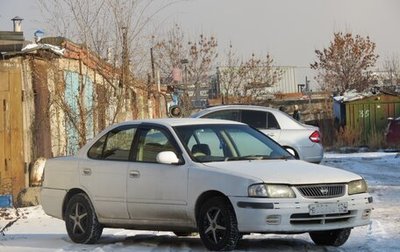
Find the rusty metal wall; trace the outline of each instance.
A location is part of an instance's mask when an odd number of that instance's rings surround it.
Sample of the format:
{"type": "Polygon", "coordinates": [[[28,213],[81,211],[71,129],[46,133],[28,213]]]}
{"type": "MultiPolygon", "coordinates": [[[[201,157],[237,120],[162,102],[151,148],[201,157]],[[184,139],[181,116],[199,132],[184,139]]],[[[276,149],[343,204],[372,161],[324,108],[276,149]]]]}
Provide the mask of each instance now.
{"type": "Polygon", "coordinates": [[[48,75],[49,63],[46,61],[37,59],[33,59],[31,63],[32,65],[32,88],[34,92],[34,102],[35,112],[33,124],[33,142],[34,142],[32,147],[33,151],[33,156],[34,160],[40,157],[48,158],[52,157],[51,138],[50,120],[49,109],[50,105],[49,103],[50,93],[48,87],[48,75]]]}

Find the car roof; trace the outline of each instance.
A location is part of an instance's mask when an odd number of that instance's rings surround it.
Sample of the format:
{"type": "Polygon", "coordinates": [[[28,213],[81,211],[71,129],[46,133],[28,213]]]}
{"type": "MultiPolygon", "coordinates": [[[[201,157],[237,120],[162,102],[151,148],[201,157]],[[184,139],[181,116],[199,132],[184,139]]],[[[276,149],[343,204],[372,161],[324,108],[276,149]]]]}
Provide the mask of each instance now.
{"type": "Polygon", "coordinates": [[[253,105],[233,104],[231,105],[222,105],[210,107],[202,110],[198,112],[191,115],[191,117],[198,117],[208,113],[221,110],[234,109],[246,109],[264,111],[271,111],[269,112],[276,111],[281,112],[280,110],[270,107],[261,106],[253,105]]]}
{"type": "Polygon", "coordinates": [[[204,116],[213,112],[219,111],[230,110],[245,110],[260,111],[273,113],[275,117],[279,118],[278,121],[281,125],[281,129],[299,129],[318,130],[318,127],[301,123],[285,112],[281,111],[281,110],[270,107],[259,106],[255,105],[238,105],[219,105],[214,107],[210,107],[199,111],[199,112],[193,114],[189,117],[196,118],[204,118],[204,116]]]}
{"type": "Polygon", "coordinates": [[[77,156],[85,156],[90,147],[101,137],[107,132],[113,129],[121,126],[130,125],[151,124],[155,124],[167,127],[183,126],[194,125],[207,125],[214,124],[219,125],[223,124],[228,125],[246,125],[246,124],[234,121],[217,119],[190,118],[162,118],[160,119],[154,119],[132,120],[126,121],[119,123],[114,124],[107,127],[102,131],[95,136],[94,138],[87,142],[85,146],[81,148],[77,154],[77,156]]]}
{"type": "Polygon", "coordinates": [[[194,118],[193,118],[162,118],[158,119],[150,119],[136,120],[126,121],[115,125],[115,126],[119,126],[135,124],[140,124],[144,123],[151,124],[157,124],[161,125],[174,127],[175,126],[196,125],[213,124],[244,124],[242,123],[233,121],[217,119],[194,118]]]}

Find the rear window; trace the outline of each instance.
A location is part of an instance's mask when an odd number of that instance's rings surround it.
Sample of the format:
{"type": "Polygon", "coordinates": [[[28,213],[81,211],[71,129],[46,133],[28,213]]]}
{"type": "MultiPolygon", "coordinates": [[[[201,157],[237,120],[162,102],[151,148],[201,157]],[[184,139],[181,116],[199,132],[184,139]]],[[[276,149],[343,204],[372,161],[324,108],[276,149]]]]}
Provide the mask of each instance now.
{"type": "Polygon", "coordinates": [[[203,116],[203,118],[220,119],[235,121],[241,122],[240,121],[240,111],[236,110],[224,110],[220,111],[217,111],[203,116]]]}
{"type": "Polygon", "coordinates": [[[272,113],[267,113],[268,115],[268,129],[280,129],[280,127],[278,122],[275,117],[272,113]]]}
{"type": "Polygon", "coordinates": [[[247,124],[255,128],[263,129],[267,128],[267,124],[266,126],[267,120],[267,116],[266,112],[260,111],[246,110],[242,110],[242,122],[247,124]]]}

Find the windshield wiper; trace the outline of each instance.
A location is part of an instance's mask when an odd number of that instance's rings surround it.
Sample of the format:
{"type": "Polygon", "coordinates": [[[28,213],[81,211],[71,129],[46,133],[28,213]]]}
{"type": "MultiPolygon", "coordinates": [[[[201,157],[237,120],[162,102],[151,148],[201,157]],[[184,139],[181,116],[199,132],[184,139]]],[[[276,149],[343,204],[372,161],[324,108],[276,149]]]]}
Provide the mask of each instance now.
{"type": "Polygon", "coordinates": [[[282,159],[289,159],[292,157],[290,156],[278,156],[260,155],[248,155],[244,156],[234,157],[229,157],[225,158],[225,161],[229,161],[246,160],[265,160],[282,159]]]}
{"type": "Polygon", "coordinates": [[[229,161],[244,160],[257,160],[268,159],[269,157],[270,156],[262,155],[245,155],[247,156],[230,157],[225,158],[225,161],[229,161]]]}

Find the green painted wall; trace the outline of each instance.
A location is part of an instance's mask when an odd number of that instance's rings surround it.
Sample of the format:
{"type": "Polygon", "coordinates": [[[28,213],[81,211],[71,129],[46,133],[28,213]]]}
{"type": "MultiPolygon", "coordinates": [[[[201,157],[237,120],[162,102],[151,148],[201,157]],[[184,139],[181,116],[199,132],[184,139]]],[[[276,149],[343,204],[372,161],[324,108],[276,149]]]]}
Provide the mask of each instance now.
{"type": "Polygon", "coordinates": [[[383,94],[375,96],[362,99],[361,100],[351,101],[345,103],[346,111],[346,125],[355,129],[359,129],[362,133],[364,139],[368,139],[374,129],[377,133],[384,132],[388,123],[387,119],[390,117],[395,118],[400,117],[400,96],[396,96],[383,94]]]}

